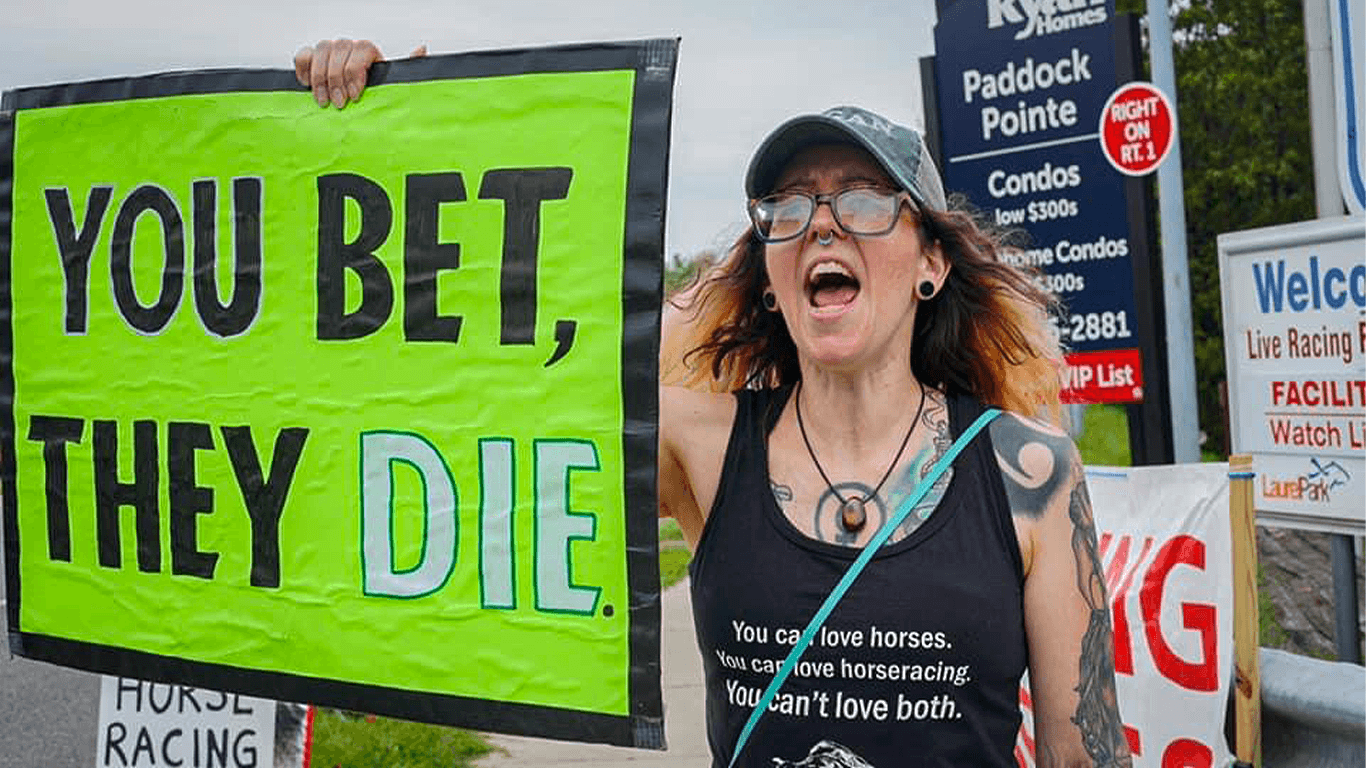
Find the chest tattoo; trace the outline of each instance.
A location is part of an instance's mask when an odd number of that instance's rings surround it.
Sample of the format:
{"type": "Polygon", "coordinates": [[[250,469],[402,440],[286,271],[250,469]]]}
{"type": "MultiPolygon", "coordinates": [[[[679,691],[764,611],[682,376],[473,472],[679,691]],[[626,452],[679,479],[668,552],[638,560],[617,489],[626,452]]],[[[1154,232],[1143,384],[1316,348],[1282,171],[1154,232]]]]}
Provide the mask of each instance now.
{"type": "MultiPolygon", "coordinates": [[[[930,391],[918,428],[930,434],[929,445],[903,463],[875,495],[871,486],[863,482],[845,481],[823,488],[808,511],[803,513],[790,486],[770,481],[771,489],[780,509],[801,529],[818,540],[846,546],[861,546],[871,539],[886,521],[914,491],[951,444],[946,403],[941,393],[930,391]],[[857,532],[846,531],[840,521],[842,499],[866,498],[867,524],[857,532]]],[[[953,471],[950,466],[913,508],[887,542],[896,542],[910,535],[929,517],[942,499],[952,479],[953,471]]]]}

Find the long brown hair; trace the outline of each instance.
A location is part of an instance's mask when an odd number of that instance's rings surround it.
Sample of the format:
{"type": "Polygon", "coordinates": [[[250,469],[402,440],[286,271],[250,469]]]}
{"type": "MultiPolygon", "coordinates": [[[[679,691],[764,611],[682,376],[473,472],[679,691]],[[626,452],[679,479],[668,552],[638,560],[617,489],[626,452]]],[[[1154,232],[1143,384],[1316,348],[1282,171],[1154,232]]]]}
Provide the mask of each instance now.
{"type": "MultiPolygon", "coordinates": [[[[987,403],[1057,424],[1063,423],[1059,402],[1063,357],[1051,317],[1058,309],[1057,297],[1039,287],[1030,273],[1007,262],[1002,255],[1010,249],[1009,234],[984,225],[969,211],[957,209],[944,212],[919,210],[921,242],[938,244],[953,267],[937,295],[918,304],[910,361],[915,376],[927,385],[968,393],[987,403]]],[[[764,244],[750,229],[739,237],[721,264],[698,272],[698,280],[668,301],[661,347],[661,380],[712,391],[728,391],[748,386],[778,386],[795,383],[801,377],[796,348],[780,314],[764,310],[761,297],[768,283],[764,262],[764,244]]]]}

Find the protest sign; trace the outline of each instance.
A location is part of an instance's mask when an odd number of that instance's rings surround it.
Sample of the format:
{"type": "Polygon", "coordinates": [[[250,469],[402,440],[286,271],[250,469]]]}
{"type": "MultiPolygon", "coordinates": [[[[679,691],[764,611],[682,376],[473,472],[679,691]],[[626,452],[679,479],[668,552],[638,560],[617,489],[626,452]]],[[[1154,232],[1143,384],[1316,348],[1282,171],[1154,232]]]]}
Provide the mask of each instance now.
{"type": "MultiPolygon", "coordinates": [[[[1101,564],[1110,600],[1118,706],[1135,766],[1188,766],[1199,768],[1227,765],[1231,760],[1223,729],[1233,662],[1233,584],[1227,465],[1211,463],[1137,468],[1087,467],[1086,479],[1094,510],[1101,564]]],[[[1026,687],[1020,699],[1025,720],[1016,754],[1020,766],[1036,766],[1032,736],[1032,702],[1026,687]]]]}
{"type": "Polygon", "coordinates": [[[303,764],[298,760],[276,760],[276,703],[269,700],[178,685],[153,683],[121,677],[102,676],[96,758],[96,768],[136,768],[160,766],[189,766],[193,768],[294,768],[303,764]]]}
{"type": "Polygon", "coordinates": [[[24,89],[8,93],[0,143],[0,315],[3,319],[2,455],[10,647],[18,654],[91,670],[514,733],[661,747],[655,473],[657,343],[666,161],[676,40],[440,56],[374,66],[365,96],[343,111],[319,108],[290,72],[219,70],[24,89]]]}

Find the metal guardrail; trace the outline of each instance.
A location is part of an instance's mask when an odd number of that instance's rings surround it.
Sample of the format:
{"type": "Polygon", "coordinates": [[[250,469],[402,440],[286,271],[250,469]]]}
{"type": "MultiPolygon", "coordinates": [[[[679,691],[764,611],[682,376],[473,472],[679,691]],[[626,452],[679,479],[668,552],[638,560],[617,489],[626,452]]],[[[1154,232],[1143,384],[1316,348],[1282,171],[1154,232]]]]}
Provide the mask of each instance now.
{"type": "Polygon", "coordinates": [[[1263,647],[1259,655],[1261,686],[1263,768],[1336,768],[1366,766],[1366,668],[1355,664],[1321,660],[1263,647]]]}

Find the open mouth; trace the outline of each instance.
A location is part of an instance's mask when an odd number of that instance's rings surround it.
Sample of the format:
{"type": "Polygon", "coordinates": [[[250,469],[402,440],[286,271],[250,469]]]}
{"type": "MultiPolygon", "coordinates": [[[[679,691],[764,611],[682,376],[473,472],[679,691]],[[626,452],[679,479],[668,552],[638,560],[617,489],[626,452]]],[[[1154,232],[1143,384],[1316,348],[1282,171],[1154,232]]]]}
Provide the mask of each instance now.
{"type": "Polygon", "coordinates": [[[852,302],[859,292],[860,286],[859,282],[845,266],[832,260],[819,261],[812,266],[807,275],[806,288],[808,299],[811,306],[817,308],[841,307],[852,302]]]}

